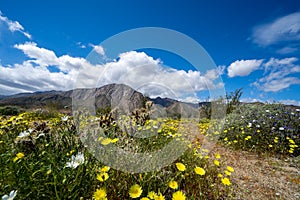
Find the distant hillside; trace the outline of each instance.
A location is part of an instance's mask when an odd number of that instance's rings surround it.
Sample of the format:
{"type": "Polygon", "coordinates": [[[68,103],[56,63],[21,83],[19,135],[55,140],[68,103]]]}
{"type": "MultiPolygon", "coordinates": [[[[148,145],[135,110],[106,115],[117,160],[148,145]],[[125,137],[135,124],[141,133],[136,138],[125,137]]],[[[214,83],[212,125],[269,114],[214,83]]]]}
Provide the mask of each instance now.
{"type": "Polygon", "coordinates": [[[50,107],[57,109],[72,108],[72,99],[76,106],[89,104],[88,99],[93,101],[94,105],[90,105],[99,108],[108,108],[106,107],[115,108],[117,107],[127,113],[133,112],[132,111],[137,108],[141,108],[144,104],[145,100],[154,101],[153,109],[154,115],[158,117],[170,116],[171,117],[199,117],[198,104],[186,103],[171,99],[158,97],[153,99],[144,97],[141,93],[124,84],[110,84],[94,89],[78,89],[67,91],[50,91],[30,93],[22,93],[3,97],[0,101],[0,106],[10,105],[17,106],[27,109],[35,108],[50,107]],[[94,102],[93,96],[95,100],[94,102]]]}
{"type": "Polygon", "coordinates": [[[18,106],[26,109],[33,108],[38,108],[47,106],[52,107],[59,109],[66,108],[66,107],[71,108],[72,106],[72,95],[81,95],[82,101],[89,96],[94,95],[96,107],[111,107],[112,103],[116,103],[116,101],[121,101],[121,99],[125,100],[126,99],[130,101],[129,104],[130,109],[133,109],[141,107],[144,99],[144,96],[140,93],[134,90],[130,87],[122,84],[110,84],[99,88],[93,89],[79,89],[67,91],[52,91],[29,93],[24,93],[8,96],[0,100],[0,106],[9,105],[18,106]]]}

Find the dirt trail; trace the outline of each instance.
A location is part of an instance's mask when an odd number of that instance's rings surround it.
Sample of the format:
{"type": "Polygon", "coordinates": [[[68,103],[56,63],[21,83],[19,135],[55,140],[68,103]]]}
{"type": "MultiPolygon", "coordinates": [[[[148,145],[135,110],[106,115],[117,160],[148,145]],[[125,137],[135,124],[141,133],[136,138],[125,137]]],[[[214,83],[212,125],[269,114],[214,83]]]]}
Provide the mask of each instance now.
{"type": "Polygon", "coordinates": [[[218,152],[227,165],[229,165],[233,167],[235,171],[232,175],[231,180],[234,190],[235,195],[234,199],[257,200],[279,199],[294,200],[300,199],[300,173],[299,164],[297,167],[286,160],[284,160],[273,157],[260,156],[254,153],[234,150],[218,145],[214,145],[212,152],[218,152]]]}

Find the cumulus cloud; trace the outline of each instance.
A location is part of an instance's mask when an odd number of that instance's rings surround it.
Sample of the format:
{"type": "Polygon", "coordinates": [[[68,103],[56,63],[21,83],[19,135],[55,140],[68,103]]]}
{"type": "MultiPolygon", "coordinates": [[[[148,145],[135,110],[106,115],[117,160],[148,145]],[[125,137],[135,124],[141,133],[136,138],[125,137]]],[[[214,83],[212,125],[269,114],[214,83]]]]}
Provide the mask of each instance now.
{"type": "Polygon", "coordinates": [[[267,46],[275,44],[282,42],[291,41],[299,41],[300,39],[300,12],[296,12],[279,18],[269,23],[258,26],[254,28],[252,36],[253,42],[263,46],[267,46]]]}
{"type": "Polygon", "coordinates": [[[121,53],[118,61],[111,62],[104,65],[104,69],[100,79],[105,84],[114,82],[119,83],[124,83],[136,89],[142,89],[151,96],[157,96],[166,97],[164,94],[172,93],[177,94],[178,98],[182,97],[197,91],[213,89],[221,86],[215,84],[214,80],[216,80],[218,76],[216,69],[209,70],[203,74],[200,73],[202,72],[189,70],[190,71],[178,70],[171,68],[162,67],[160,60],[156,60],[142,52],[129,51],[131,52],[121,53]],[[156,85],[160,89],[156,90],[152,87],[151,90],[147,89],[146,85],[156,85]],[[164,88],[163,92],[159,90],[164,88]]]}
{"type": "Polygon", "coordinates": [[[295,74],[299,74],[300,72],[300,66],[294,63],[298,61],[298,58],[292,57],[291,58],[287,58],[281,59],[272,58],[267,62],[264,64],[265,68],[264,76],[257,81],[252,84],[257,87],[259,89],[266,92],[276,92],[288,88],[292,85],[295,85],[300,84],[300,80],[298,77],[300,76],[295,76],[295,74]]]}
{"type": "Polygon", "coordinates": [[[89,44],[92,48],[93,46],[93,50],[100,55],[104,56],[105,54],[104,48],[100,45],[97,45],[89,44]]]}
{"type": "Polygon", "coordinates": [[[242,76],[246,76],[253,72],[254,71],[259,69],[263,61],[264,60],[251,59],[253,60],[238,60],[230,64],[227,70],[228,70],[228,75],[229,77],[242,76]]]}
{"type": "Polygon", "coordinates": [[[159,59],[154,59],[143,52],[132,51],[123,53],[119,55],[119,59],[99,65],[94,65],[84,58],[74,57],[67,55],[57,56],[54,51],[43,48],[32,42],[26,42],[26,43],[13,46],[22,51],[29,59],[20,64],[15,64],[11,66],[0,66],[0,86],[6,94],[21,92],[29,92],[45,90],[68,90],[77,87],[98,87],[112,83],[121,83],[126,84],[152,97],[156,96],[169,97],[191,101],[196,101],[196,93],[200,91],[218,89],[224,85],[216,81],[220,73],[218,69],[212,69],[202,73],[202,72],[191,70],[187,71],[164,67],[159,59]],[[59,71],[51,71],[49,67],[55,66],[59,71]]]}
{"type": "Polygon", "coordinates": [[[284,99],[286,100],[279,100],[279,102],[283,104],[290,105],[300,106],[300,101],[288,99],[284,99]]]}
{"type": "Polygon", "coordinates": [[[26,37],[29,39],[33,38],[32,37],[28,32],[25,32],[25,30],[23,26],[17,21],[13,21],[4,16],[3,15],[1,11],[0,12],[0,21],[1,21],[7,25],[9,30],[12,32],[16,32],[16,31],[20,32],[26,37]]]}
{"type": "Polygon", "coordinates": [[[37,44],[33,42],[25,42],[27,43],[14,45],[14,47],[22,51],[23,51],[24,54],[30,58],[35,59],[31,61],[37,64],[42,66],[55,65],[58,63],[58,60],[54,52],[46,49],[44,48],[37,47],[37,44]]]}

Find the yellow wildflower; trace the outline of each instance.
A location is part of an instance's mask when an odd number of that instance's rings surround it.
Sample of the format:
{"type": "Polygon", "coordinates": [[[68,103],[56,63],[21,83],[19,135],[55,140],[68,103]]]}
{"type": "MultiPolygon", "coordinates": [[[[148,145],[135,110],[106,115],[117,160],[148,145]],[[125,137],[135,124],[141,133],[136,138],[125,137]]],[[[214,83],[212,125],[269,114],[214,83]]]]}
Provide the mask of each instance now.
{"type": "Polygon", "coordinates": [[[112,141],[112,139],[108,138],[104,138],[101,142],[101,144],[105,146],[111,143],[112,141]]]}
{"type": "Polygon", "coordinates": [[[100,188],[102,189],[97,189],[94,194],[93,197],[93,199],[98,200],[105,200],[107,195],[105,189],[104,189],[100,188]]]}
{"type": "Polygon", "coordinates": [[[182,163],[176,163],[176,166],[179,171],[185,171],[186,169],[185,165],[182,163]]]}
{"type": "Polygon", "coordinates": [[[164,196],[160,193],[158,195],[154,197],[154,200],[165,200],[164,196]]]}
{"type": "Polygon", "coordinates": [[[227,171],[228,170],[225,170],[225,174],[229,176],[231,175],[231,172],[227,171]]]}
{"type": "Polygon", "coordinates": [[[25,155],[24,154],[20,152],[21,153],[17,153],[15,158],[14,158],[13,162],[15,162],[20,159],[22,159],[25,155]]]}
{"type": "Polygon", "coordinates": [[[178,187],[178,183],[177,182],[172,180],[172,181],[169,182],[169,187],[173,189],[177,189],[178,187]]]}
{"type": "Polygon", "coordinates": [[[111,169],[110,168],[109,166],[105,166],[101,168],[101,172],[107,172],[111,169]]]}
{"type": "Polygon", "coordinates": [[[220,166],[220,162],[218,160],[214,160],[214,164],[217,166],[220,166]]]}
{"type": "Polygon", "coordinates": [[[185,194],[181,191],[176,191],[178,192],[173,193],[172,198],[172,200],[185,200],[186,198],[185,194]]]}
{"type": "Polygon", "coordinates": [[[117,138],[115,138],[111,140],[111,143],[115,143],[120,139],[117,138]]]}
{"type": "Polygon", "coordinates": [[[133,198],[137,198],[141,196],[143,190],[142,189],[138,184],[134,184],[134,185],[130,187],[129,192],[130,197],[133,198]]]}
{"type": "Polygon", "coordinates": [[[101,172],[101,173],[97,175],[97,181],[98,179],[101,183],[102,182],[106,181],[109,177],[108,173],[104,172],[101,172]]]}
{"type": "Polygon", "coordinates": [[[227,178],[222,178],[222,180],[221,180],[223,184],[229,186],[231,183],[229,179],[227,178]]]}
{"type": "Polygon", "coordinates": [[[227,166],[227,170],[230,172],[234,172],[234,170],[231,166],[227,166]]]}
{"type": "Polygon", "coordinates": [[[157,195],[154,191],[150,191],[147,196],[151,199],[154,199],[157,195]]]}
{"type": "Polygon", "coordinates": [[[194,169],[196,173],[196,174],[201,175],[205,175],[205,170],[203,168],[199,167],[195,167],[195,169],[194,169]]]}

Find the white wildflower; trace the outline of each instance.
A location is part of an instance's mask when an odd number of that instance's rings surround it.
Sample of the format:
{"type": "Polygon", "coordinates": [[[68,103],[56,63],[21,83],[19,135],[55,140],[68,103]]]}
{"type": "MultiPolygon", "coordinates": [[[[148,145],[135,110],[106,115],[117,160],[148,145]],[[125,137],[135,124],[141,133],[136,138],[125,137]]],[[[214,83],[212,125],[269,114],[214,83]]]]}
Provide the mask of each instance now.
{"type": "Polygon", "coordinates": [[[279,130],[282,131],[284,130],[284,127],[279,127],[279,130]]]}
{"type": "Polygon", "coordinates": [[[81,152],[79,152],[76,156],[72,155],[71,160],[71,161],[66,163],[66,167],[74,168],[74,169],[78,167],[80,165],[84,163],[84,154],[81,152]]]}
{"type": "Polygon", "coordinates": [[[13,190],[8,194],[10,195],[6,195],[2,196],[2,200],[13,200],[17,194],[17,190],[13,190]]]}
{"type": "Polygon", "coordinates": [[[21,132],[18,136],[18,138],[22,138],[26,137],[30,135],[30,133],[26,131],[21,132]]]}
{"type": "Polygon", "coordinates": [[[269,111],[271,110],[266,110],[267,113],[271,112],[269,111]]]}
{"type": "Polygon", "coordinates": [[[64,116],[62,117],[61,118],[62,121],[67,121],[69,117],[70,116],[64,116]]]}

